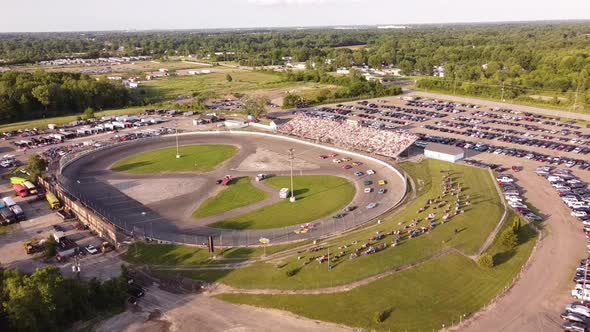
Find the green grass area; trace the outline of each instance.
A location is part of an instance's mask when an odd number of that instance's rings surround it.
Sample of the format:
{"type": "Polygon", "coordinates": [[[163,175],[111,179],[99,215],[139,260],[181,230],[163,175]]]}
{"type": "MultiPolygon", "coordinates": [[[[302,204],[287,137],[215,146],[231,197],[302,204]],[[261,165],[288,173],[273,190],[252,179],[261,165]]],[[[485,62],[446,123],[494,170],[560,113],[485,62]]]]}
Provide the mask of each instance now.
{"type": "MultiPolygon", "coordinates": [[[[226,274],[219,281],[238,288],[303,289],[329,287],[349,283],[424,259],[448,247],[453,247],[468,255],[476,254],[502,216],[503,208],[492,178],[486,170],[432,160],[425,160],[418,164],[406,163],[401,165],[413,179],[419,196],[404,209],[397,212],[391,218],[383,219],[381,225],[374,225],[338,238],[328,240],[321,245],[324,249],[311,253],[307,252],[287,257],[276,263],[259,262],[247,267],[226,274]],[[442,211],[430,208],[420,214],[416,212],[431,198],[437,197],[441,192],[441,182],[447,171],[451,171],[455,180],[463,184],[464,195],[469,195],[472,205],[466,208],[464,213],[452,218],[448,223],[438,226],[430,232],[413,239],[405,239],[396,247],[386,249],[377,253],[349,260],[349,255],[364,244],[378,231],[385,233],[401,229],[414,218],[424,218],[430,213],[436,213],[440,218],[442,211]],[[328,247],[332,255],[344,251],[344,256],[339,260],[332,260],[333,270],[327,274],[327,265],[313,261],[309,264],[304,263],[311,258],[328,254],[328,247]],[[292,269],[299,269],[297,274],[287,278],[286,271],[292,269]],[[456,228],[460,233],[454,234],[456,228]]],[[[390,244],[396,236],[385,236],[383,240],[371,242],[376,245],[384,243],[390,244]]],[[[418,226],[427,226],[426,221],[421,221],[418,226]]]]}
{"type": "MultiPolygon", "coordinates": [[[[63,125],[77,120],[83,114],[79,114],[75,115],[72,115],[42,119],[32,120],[0,125],[0,132],[8,132],[27,128],[30,129],[34,128],[47,129],[47,125],[50,124],[63,125]]],[[[132,107],[126,108],[95,112],[95,116],[98,118],[105,116],[126,115],[130,115],[143,112],[148,107],[132,107]]]]}
{"type": "Polygon", "coordinates": [[[6,235],[7,234],[15,228],[15,225],[13,224],[11,225],[0,225],[0,236],[6,235]]]}
{"type": "MultiPolygon", "coordinates": [[[[294,204],[287,200],[238,216],[214,223],[212,227],[232,229],[267,229],[287,226],[306,223],[329,215],[343,208],[352,201],[355,193],[354,186],[346,179],[334,176],[295,176],[294,181],[294,193],[297,200],[294,204]]],[[[290,187],[290,177],[274,177],[264,181],[269,185],[274,187],[278,189],[285,187],[290,187]]]]}
{"type": "Polygon", "coordinates": [[[212,170],[222,163],[235,155],[239,150],[237,147],[229,145],[191,145],[187,146],[181,146],[179,150],[181,157],[176,159],[176,147],[166,148],[138,154],[118,162],[111,168],[115,171],[126,172],[138,174],[165,172],[206,172],[212,170]]]}
{"type": "Polygon", "coordinates": [[[243,177],[233,181],[233,183],[218,194],[205,200],[193,214],[193,218],[201,218],[222,213],[237,208],[250,205],[268,198],[268,193],[253,186],[249,177],[243,177]]]}
{"type": "MultiPolygon", "coordinates": [[[[490,248],[490,253],[494,255],[497,266],[491,269],[481,268],[472,260],[455,253],[445,255],[418,266],[346,292],[316,295],[264,295],[222,294],[217,297],[230,302],[291,311],[296,314],[315,319],[343,324],[368,330],[395,331],[422,331],[439,330],[443,324],[448,327],[457,322],[460,315],[470,316],[481,308],[512,282],[530,255],[535,242],[536,234],[527,226],[521,230],[522,243],[515,249],[507,251],[497,244],[490,248]],[[381,323],[377,323],[374,318],[379,311],[387,311],[387,318],[381,323]]],[[[333,273],[325,270],[324,275],[333,273]]]]}
{"type": "Polygon", "coordinates": [[[220,95],[236,92],[241,92],[253,90],[259,90],[300,86],[304,86],[308,83],[283,81],[280,75],[265,72],[228,70],[219,71],[219,69],[213,69],[214,73],[204,75],[186,76],[173,76],[146,82],[140,88],[146,90],[149,95],[170,98],[181,96],[191,96],[195,93],[213,92],[220,95]],[[226,79],[227,74],[231,75],[233,80],[229,83],[226,79]]]}
{"type": "Polygon", "coordinates": [[[137,264],[162,265],[175,265],[179,266],[188,265],[204,265],[218,263],[233,263],[236,261],[240,261],[257,258],[264,254],[269,255],[273,254],[307,244],[309,242],[299,242],[280,245],[267,246],[266,250],[262,247],[243,247],[224,249],[223,254],[219,248],[219,243],[216,244],[216,255],[221,255],[228,260],[219,259],[211,260],[207,249],[193,246],[165,244],[156,244],[137,242],[129,247],[125,260],[130,263],[137,264]]]}

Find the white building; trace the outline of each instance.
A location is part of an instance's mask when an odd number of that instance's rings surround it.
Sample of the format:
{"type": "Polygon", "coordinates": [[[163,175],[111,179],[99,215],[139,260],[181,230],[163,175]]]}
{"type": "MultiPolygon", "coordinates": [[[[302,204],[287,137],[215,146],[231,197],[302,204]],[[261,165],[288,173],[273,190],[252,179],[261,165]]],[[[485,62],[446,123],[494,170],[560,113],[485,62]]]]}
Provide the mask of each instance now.
{"type": "Polygon", "coordinates": [[[445,161],[453,163],[460,160],[464,158],[464,149],[450,145],[446,145],[437,143],[429,143],[426,147],[424,151],[424,156],[428,158],[445,161]]]}
{"type": "Polygon", "coordinates": [[[337,74],[346,75],[350,74],[350,70],[347,68],[338,68],[336,72],[337,74]]]}
{"type": "Polygon", "coordinates": [[[433,76],[437,77],[444,78],[445,74],[445,68],[442,66],[435,66],[433,70],[433,76]]]}

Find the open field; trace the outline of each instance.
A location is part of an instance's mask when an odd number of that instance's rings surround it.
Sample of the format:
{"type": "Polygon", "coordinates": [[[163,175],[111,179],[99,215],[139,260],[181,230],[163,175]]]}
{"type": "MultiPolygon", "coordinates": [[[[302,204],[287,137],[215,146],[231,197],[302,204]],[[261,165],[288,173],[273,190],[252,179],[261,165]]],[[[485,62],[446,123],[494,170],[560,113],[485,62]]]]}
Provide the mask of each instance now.
{"type": "MultiPolygon", "coordinates": [[[[41,128],[46,129],[48,124],[53,124],[62,125],[77,120],[82,114],[77,115],[72,115],[57,117],[42,119],[32,120],[0,125],[0,132],[6,132],[28,128],[41,128]]],[[[99,118],[103,116],[128,115],[140,113],[144,111],[148,107],[142,106],[140,107],[134,107],[110,110],[95,112],[95,116],[99,118]]]]}
{"type": "Polygon", "coordinates": [[[102,75],[122,74],[126,73],[131,74],[136,74],[143,72],[157,71],[161,68],[165,68],[169,70],[176,70],[208,67],[194,63],[179,61],[138,61],[133,63],[115,64],[104,64],[100,66],[96,65],[74,65],[52,66],[27,65],[23,66],[15,66],[14,69],[20,71],[33,72],[40,69],[49,72],[83,72],[95,69],[97,70],[103,68],[110,67],[112,68],[112,72],[108,74],[99,74],[102,75]]]}
{"type": "Polygon", "coordinates": [[[263,200],[268,197],[269,194],[253,186],[249,177],[242,177],[233,181],[231,185],[215,196],[209,198],[193,213],[193,217],[197,218],[201,218],[222,213],[233,209],[249,205],[263,200]]]}
{"type": "Polygon", "coordinates": [[[117,171],[138,174],[165,172],[202,172],[211,171],[220,164],[234,156],[239,150],[237,147],[229,145],[192,145],[188,146],[181,146],[179,150],[180,158],[175,158],[176,152],[176,147],[157,150],[138,154],[118,162],[111,169],[117,171]]]}
{"type": "MultiPolygon", "coordinates": [[[[247,267],[227,273],[218,281],[239,288],[307,289],[329,287],[346,284],[428,258],[445,249],[454,248],[466,255],[476,254],[502,216],[503,209],[492,179],[486,170],[431,160],[425,160],[419,164],[407,163],[401,164],[414,180],[418,197],[405,208],[398,211],[392,218],[384,220],[380,225],[374,225],[338,238],[325,241],[320,245],[323,249],[311,253],[307,252],[282,258],[276,262],[259,262],[247,267]],[[398,229],[404,229],[404,224],[417,217],[423,217],[430,212],[442,213],[431,208],[419,214],[415,212],[424,205],[428,199],[440,195],[442,179],[449,169],[463,184],[465,195],[470,195],[472,204],[464,213],[452,218],[449,222],[413,239],[405,239],[394,248],[389,248],[370,255],[364,255],[354,259],[348,259],[349,255],[367,242],[377,231],[385,233],[398,229]],[[327,274],[326,264],[319,264],[315,261],[305,264],[311,257],[319,257],[327,254],[328,248],[333,255],[343,252],[347,253],[339,260],[332,259],[333,270],[327,274]],[[286,277],[286,270],[298,269],[297,273],[290,277],[286,277]],[[453,233],[456,228],[459,234],[453,233]]],[[[382,240],[370,242],[375,245],[392,243],[393,236],[385,236],[382,240]]],[[[199,273],[198,278],[213,280],[216,276],[208,276],[204,273],[199,273]]],[[[427,225],[423,221],[420,225],[427,225]]]]}
{"type": "Polygon", "coordinates": [[[292,87],[299,87],[307,85],[314,85],[298,82],[289,82],[283,81],[280,75],[276,74],[250,71],[228,70],[222,70],[216,67],[213,73],[204,75],[188,76],[175,76],[149,81],[142,84],[142,88],[147,90],[149,95],[154,95],[161,96],[165,98],[172,98],[180,96],[191,96],[195,93],[203,93],[210,92],[219,95],[255,90],[261,90],[292,87]],[[232,82],[228,82],[226,78],[227,73],[232,76],[232,82]]]}
{"type": "MultiPolygon", "coordinates": [[[[259,209],[246,214],[212,224],[213,227],[233,229],[267,229],[300,224],[313,221],[331,214],[345,207],[354,197],[355,189],[346,179],[333,176],[296,176],[294,180],[294,192],[297,202],[292,203],[287,200],[268,206],[259,209]]],[[[264,181],[270,185],[278,189],[290,186],[290,177],[274,177],[264,181]]]]}
{"type": "MultiPolygon", "coordinates": [[[[220,294],[218,298],[235,303],[245,304],[291,311],[296,314],[315,319],[340,323],[369,330],[398,331],[423,331],[438,330],[444,325],[448,327],[457,322],[461,315],[471,316],[511,283],[527,260],[534,246],[536,233],[526,225],[520,232],[522,243],[515,249],[507,251],[497,242],[490,249],[490,254],[495,256],[496,266],[491,269],[481,268],[472,260],[456,253],[451,253],[432,260],[418,266],[346,292],[312,295],[268,295],[220,294]],[[375,315],[381,311],[386,311],[386,319],[381,323],[375,322],[375,315]]],[[[326,269],[323,274],[335,273],[326,269]]]]}

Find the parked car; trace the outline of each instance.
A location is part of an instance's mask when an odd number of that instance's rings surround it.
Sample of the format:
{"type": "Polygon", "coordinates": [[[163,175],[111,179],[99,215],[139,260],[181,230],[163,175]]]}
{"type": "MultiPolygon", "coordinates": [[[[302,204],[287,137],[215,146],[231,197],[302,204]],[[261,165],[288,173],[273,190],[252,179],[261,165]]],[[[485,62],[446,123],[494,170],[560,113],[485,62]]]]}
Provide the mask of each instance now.
{"type": "Polygon", "coordinates": [[[372,209],[376,207],[377,205],[377,203],[372,202],[370,203],[365,207],[368,209],[372,209]]]}

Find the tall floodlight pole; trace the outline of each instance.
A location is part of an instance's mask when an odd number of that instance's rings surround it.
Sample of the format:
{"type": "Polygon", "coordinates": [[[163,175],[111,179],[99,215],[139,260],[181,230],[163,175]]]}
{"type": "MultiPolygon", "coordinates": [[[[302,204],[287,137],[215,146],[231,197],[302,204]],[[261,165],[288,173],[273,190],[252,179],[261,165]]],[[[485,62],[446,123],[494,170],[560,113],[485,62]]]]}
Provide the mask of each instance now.
{"type": "Polygon", "coordinates": [[[501,96],[501,101],[503,102],[505,101],[504,97],[505,87],[505,82],[503,81],[502,80],[501,96]]]}
{"type": "Polygon", "coordinates": [[[294,155],[293,156],[294,150],[295,149],[291,148],[287,151],[289,152],[290,166],[290,173],[291,189],[291,193],[290,202],[295,202],[294,190],[293,171],[293,163],[294,155]]]}
{"type": "Polygon", "coordinates": [[[178,130],[178,124],[179,123],[175,122],[176,128],[175,127],[176,139],[176,157],[177,159],[180,158],[179,147],[178,130]]]}

